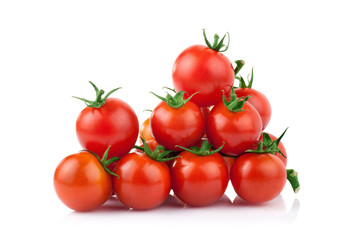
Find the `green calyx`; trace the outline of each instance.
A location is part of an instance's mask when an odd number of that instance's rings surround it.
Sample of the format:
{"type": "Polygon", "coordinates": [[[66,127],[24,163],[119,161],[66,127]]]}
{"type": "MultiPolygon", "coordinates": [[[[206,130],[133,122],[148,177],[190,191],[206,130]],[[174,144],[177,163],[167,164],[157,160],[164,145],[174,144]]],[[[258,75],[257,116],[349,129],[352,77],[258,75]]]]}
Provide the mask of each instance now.
{"type": "Polygon", "coordinates": [[[285,134],[288,129],[287,127],[283,133],[282,133],[280,137],[273,141],[271,139],[269,135],[270,134],[264,133],[262,134],[263,138],[263,141],[260,141],[259,140],[257,149],[253,150],[250,149],[245,152],[256,153],[260,153],[258,154],[265,153],[272,153],[270,154],[280,153],[283,157],[287,158],[286,157],[281,151],[278,147],[279,144],[281,140],[285,134]]]}
{"type": "Polygon", "coordinates": [[[214,41],[211,45],[206,36],[205,29],[203,29],[203,33],[204,39],[206,44],[209,48],[218,52],[224,52],[228,49],[230,41],[230,37],[229,33],[225,34],[219,42],[220,36],[217,34],[214,35],[214,41]],[[226,46],[224,43],[223,43],[225,39],[226,35],[228,35],[228,42],[226,46]],[[223,48],[225,49],[222,49],[223,48]]]}
{"type": "Polygon", "coordinates": [[[232,88],[230,97],[230,101],[226,100],[224,90],[222,90],[223,92],[223,97],[222,97],[224,105],[226,106],[229,111],[235,112],[239,112],[244,111],[243,107],[245,104],[245,102],[252,96],[249,96],[238,98],[235,92],[234,88],[232,88]]]}
{"type": "Polygon", "coordinates": [[[253,68],[252,68],[250,80],[248,78],[248,84],[246,84],[244,79],[243,77],[239,75],[240,76],[235,76],[236,79],[239,80],[239,87],[237,88],[252,88],[253,80],[253,68]]]}
{"type": "Polygon", "coordinates": [[[144,152],[149,157],[154,161],[163,162],[167,161],[172,160],[179,157],[180,156],[169,157],[169,153],[170,154],[175,152],[171,150],[168,150],[164,147],[162,145],[158,145],[153,152],[151,150],[147,144],[145,139],[142,135],[140,138],[142,142],[144,147],[139,146],[135,145],[134,148],[138,149],[144,152]]]}
{"type": "Polygon", "coordinates": [[[184,150],[197,155],[202,156],[208,156],[214,154],[218,152],[222,149],[225,144],[225,141],[222,146],[215,150],[210,150],[212,146],[207,140],[203,141],[201,146],[200,148],[195,146],[193,146],[189,149],[181,146],[175,146],[184,150]]]}
{"type": "Polygon", "coordinates": [[[93,87],[96,93],[96,97],[95,101],[91,101],[86,99],[73,96],[73,97],[78,99],[84,101],[87,106],[90,107],[100,108],[101,107],[104,105],[106,100],[111,94],[119,89],[120,89],[120,87],[112,90],[107,94],[103,97],[103,95],[105,92],[105,91],[101,89],[99,90],[96,86],[95,84],[90,81],[89,81],[90,83],[93,87]]]}
{"type": "Polygon", "coordinates": [[[298,178],[298,173],[293,169],[289,169],[285,170],[287,171],[287,179],[291,185],[293,190],[295,193],[299,192],[300,188],[300,184],[298,178]]]}
{"type": "Polygon", "coordinates": [[[119,178],[119,176],[111,171],[110,169],[109,171],[108,165],[121,159],[118,157],[113,157],[109,159],[107,159],[108,157],[108,153],[111,146],[109,146],[103,155],[102,159],[95,153],[91,151],[87,150],[82,150],[88,152],[94,155],[98,160],[103,167],[105,171],[111,175],[115,176],[119,178]]]}
{"type": "Polygon", "coordinates": [[[173,89],[167,88],[169,87],[163,87],[174,92],[176,94],[173,96],[167,92],[167,94],[165,98],[158,95],[152,92],[149,93],[151,93],[163,101],[167,103],[170,107],[175,108],[180,108],[186,104],[194,95],[198,93],[199,92],[195,93],[186,99],[184,99],[184,94],[186,93],[185,91],[181,91],[177,92],[173,89]]]}

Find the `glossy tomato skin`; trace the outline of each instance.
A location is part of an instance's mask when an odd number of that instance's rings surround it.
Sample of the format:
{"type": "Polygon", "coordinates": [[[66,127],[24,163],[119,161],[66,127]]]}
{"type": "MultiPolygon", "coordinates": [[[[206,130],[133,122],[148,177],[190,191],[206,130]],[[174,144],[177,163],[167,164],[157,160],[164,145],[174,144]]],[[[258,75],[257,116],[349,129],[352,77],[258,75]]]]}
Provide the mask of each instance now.
{"type": "Polygon", "coordinates": [[[192,101],[201,107],[211,106],[217,104],[222,98],[222,90],[224,90],[226,95],[229,93],[234,83],[234,70],[232,65],[228,58],[221,53],[202,45],[193,45],[184,50],[177,58],[173,66],[173,70],[172,74],[173,82],[176,91],[184,91],[191,95],[197,92],[200,92],[192,97],[191,101],[192,101]]]}
{"type": "Polygon", "coordinates": [[[153,161],[145,153],[135,152],[126,155],[121,159],[119,161],[115,167],[114,172],[115,174],[119,175],[119,178],[113,177],[114,190],[118,199],[125,205],[134,209],[141,210],[152,209],[162,204],[168,196],[171,188],[171,178],[169,169],[165,163],[153,161]]]}
{"type": "Polygon", "coordinates": [[[216,202],[217,200],[221,198],[225,191],[229,181],[228,171],[223,158],[218,152],[209,156],[199,156],[184,150],[175,161],[171,169],[172,184],[173,190],[176,196],[185,203],[191,206],[202,206],[209,205],[216,202]]]}
{"type": "Polygon", "coordinates": [[[53,181],[55,190],[60,200],[68,207],[77,211],[87,211],[95,209],[105,203],[111,195],[112,191],[112,186],[111,177],[105,171],[97,159],[93,154],[86,152],[79,152],[81,153],[74,154],[64,158],[56,168],[53,181]]]}
{"type": "Polygon", "coordinates": [[[249,103],[254,106],[254,107],[259,113],[262,120],[262,130],[264,130],[268,124],[270,120],[271,116],[271,107],[270,103],[267,98],[264,94],[254,89],[250,88],[237,88],[236,90],[235,88],[235,93],[239,98],[242,97],[251,96],[248,100],[249,103]]]}
{"type": "Polygon", "coordinates": [[[154,138],[151,132],[150,123],[150,118],[147,118],[142,124],[140,128],[140,134],[139,138],[144,137],[146,141],[153,140],[154,140],[154,138]]]}
{"type": "Polygon", "coordinates": [[[267,153],[260,154],[254,153],[246,153],[237,158],[231,169],[230,179],[236,193],[245,201],[253,203],[260,203],[269,201],[277,197],[281,192],[285,185],[287,179],[287,175],[285,167],[281,160],[275,155],[267,153]]]}
{"type": "Polygon", "coordinates": [[[208,117],[206,126],[206,133],[210,143],[214,146],[214,149],[219,148],[225,142],[224,146],[220,152],[227,155],[234,156],[238,156],[256,144],[260,137],[262,129],[262,122],[259,114],[253,106],[246,102],[241,112],[233,112],[227,109],[225,105],[221,102],[213,107],[208,117]]]}
{"type": "Polygon", "coordinates": [[[167,149],[171,150],[180,151],[181,149],[174,146],[178,145],[184,147],[189,147],[191,146],[200,140],[204,133],[205,127],[204,118],[199,107],[193,103],[189,101],[179,108],[174,108],[170,107],[166,102],[162,102],[154,109],[150,118],[150,123],[151,131],[156,141],[167,149]]]}
{"type": "Polygon", "coordinates": [[[125,102],[119,99],[113,98],[108,98],[103,106],[99,108],[87,107],[80,112],[76,122],[76,131],[78,139],[82,147],[95,153],[101,157],[108,147],[111,146],[108,157],[110,158],[115,156],[120,157],[129,152],[134,145],[137,139],[139,131],[139,123],[136,115],[133,109],[125,102]]]}

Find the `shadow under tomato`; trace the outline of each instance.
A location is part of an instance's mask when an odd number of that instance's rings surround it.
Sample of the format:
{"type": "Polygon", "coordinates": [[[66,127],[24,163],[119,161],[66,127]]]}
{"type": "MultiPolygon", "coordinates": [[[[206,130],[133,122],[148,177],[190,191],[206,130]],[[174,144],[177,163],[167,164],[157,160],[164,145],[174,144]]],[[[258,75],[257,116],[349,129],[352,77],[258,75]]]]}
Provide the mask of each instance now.
{"type": "Polygon", "coordinates": [[[234,199],[233,203],[233,207],[237,207],[237,209],[241,209],[242,212],[248,217],[247,220],[252,221],[257,221],[261,220],[262,221],[277,222],[281,221],[282,222],[293,222],[296,220],[300,207],[300,203],[298,199],[294,199],[291,207],[289,211],[287,211],[287,207],[284,199],[281,195],[270,201],[263,203],[249,203],[242,199],[238,196],[234,199]]]}

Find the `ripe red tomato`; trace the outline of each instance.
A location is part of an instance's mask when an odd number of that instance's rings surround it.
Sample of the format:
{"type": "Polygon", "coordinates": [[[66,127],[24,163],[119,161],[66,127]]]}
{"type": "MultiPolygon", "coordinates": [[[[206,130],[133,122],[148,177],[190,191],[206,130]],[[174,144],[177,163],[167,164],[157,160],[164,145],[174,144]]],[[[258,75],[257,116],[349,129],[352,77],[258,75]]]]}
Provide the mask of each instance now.
{"type": "Polygon", "coordinates": [[[156,141],[167,149],[171,150],[180,151],[181,149],[175,146],[177,145],[185,147],[191,146],[200,140],[204,133],[205,128],[204,125],[204,120],[203,116],[199,107],[190,101],[186,102],[182,107],[178,108],[170,107],[167,103],[162,101],[158,106],[154,109],[150,118],[150,123],[151,131],[156,141]]]}
{"type": "Polygon", "coordinates": [[[248,202],[259,203],[269,201],[273,199],[279,195],[284,187],[287,179],[287,173],[284,165],[278,157],[269,153],[245,153],[236,159],[232,167],[230,178],[235,191],[241,198],[248,202]]]}
{"type": "Polygon", "coordinates": [[[105,203],[111,195],[112,191],[112,184],[110,175],[106,173],[103,167],[95,156],[88,152],[82,152],[68,156],[62,160],[55,170],[54,179],[54,188],[60,200],[68,207],[77,211],[87,211],[95,209],[105,203]]]}
{"type": "Polygon", "coordinates": [[[237,156],[254,146],[257,142],[259,140],[262,128],[262,122],[259,114],[253,106],[246,101],[240,112],[235,112],[231,111],[225,106],[223,102],[221,102],[214,106],[209,115],[207,121],[206,133],[210,143],[216,148],[218,148],[225,142],[224,146],[220,152],[227,155],[233,156],[237,156]]]}
{"type": "Polygon", "coordinates": [[[154,138],[151,132],[150,123],[150,118],[147,118],[142,124],[140,128],[140,134],[139,138],[141,138],[143,136],[146,141],[153,140],[154,140],[154,138]]]}
{"type": "Polygon", "coordinates": [[[165,163],[153,160],[144,153],[135,152],[126,155],[121,159],[119,161],[115,167],[114,172],[120,178],[113,177],[114,190],[118,199],[125,205],[131,208],[141,210],[155,208],[164,202],[168,196],[171,188],[171,178],[169,169],[165,163]]]}
{"type": "Polygon", "coordinates": [[[228,171],[223,158],[218,152],[208,156],[201,156],[185,151],[183,151],[175,161],[171,169],[172,185],[173,190],[176,196],[185,203],[192,206],[203,206],[211,204],[221,198],[225,191],[229,181],[228,171]]]}
{"type": "Polygon", "coordinates": [[[271,106],[266,96],[262,93],[252,88],[253,80],[254,78],[253,69],[251,73],[251,78],[248,84],[249,85],[247,85],[242,77],[236,76],[235,78],[239,80],[240,82],[239,87],[235,89],[235,93],[239,98],[248,96],[252,96],[248,99],[248,102],[252,104],[259,113],[261,117],[262,121],[263,130],[265,129],[269,122],[271,117],[271,106]]]}
{"type": "Polygon", "coordinates": [[[236,90],[235,88],[235,93],[239,98],[242,97],[251,96],[248,100],[249,103],[257,110],[260,115],[262,122],[262,130],[264,130],[268,124],[270,120],[271,116],[271,107],[269,102],[265,95],[258,91],[254,89],[250,88],[237,88],[236,90]]]}
{"type": "Polygon", "coordinates": [[[207,40],[205,34],[205,30],[203,30],[204,37],[207,46],[201,45],[194,45],[187,48],[178,56],[173,66],[172,77],[174,86],[176,91],[184,91],[191,95],[199,91],[191,100],[199,106],[204,107],[214,105],[220,101],[222,96],[222,90],[224,90],[226,95],[229,93],[234,82],[235,73],[232,65],[228,58],[222,54],[229,47],[227,46],[225,50],[220,50],[224,46],[223,41],[225,37],[219,42],[218,41],[219,36],[215,34],[214,43],[219,43],[212,46],[210,44],[207,40]]]}
{"type": "Polygon", "coordinates": [[[113,98],[109,98],[105,100],[104,105],[99,108],[93,107],[87,107],[80,112],[76,122],[76,131],[79,142],[84,149],[94,152],[101,157],[109,145],[111,146],[109,153],[109,157],[120,157],[129,152],[133,147],[137,139],[139,131],[139,123],[136,115],[133,109],[125,102],[119,99],[113,98]]]}

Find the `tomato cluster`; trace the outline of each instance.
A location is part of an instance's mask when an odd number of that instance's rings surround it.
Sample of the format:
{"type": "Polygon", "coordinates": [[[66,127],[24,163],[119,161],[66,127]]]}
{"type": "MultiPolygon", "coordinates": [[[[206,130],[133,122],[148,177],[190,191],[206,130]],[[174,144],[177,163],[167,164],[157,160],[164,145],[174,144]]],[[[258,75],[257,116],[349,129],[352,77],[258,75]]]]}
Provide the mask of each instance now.
{"type": "Polygon", "coordinates": [[[79,211],[88,211],[103,205],[113,193],[125,205],[130,208],[143,210],[157,207],[163,203],[172,189],[175,196],[189,206],[203,206],[211,204],[219,200],[227,188],[230,180],[235,192],[245,201],[255,203],[270,201],[280,194],[288,179],[296,193],[300,189],[296,171],[286,168],[287,161],[285,148],[281,141],[286,131],[278,138],[268,133],[263,132],[271,118],[271,106],[265,95],[252,88],[253,71],[248,86],[242,77],[238,74],[244,64],[242,60],[235,61],[235,69],[229,59],[222,53],[228,49],[229,43],[225,44],[226,34],[222,39],[216,34],[212,45],[208,40],[203,29],[206,45],[194,45],[184,50],[177,58],[174,64],[172,76],[174,89],[167,88],[170,92],[164,97],[151,93],[162,101],[153,109],[150,117],[143,122],[140,129],[138,119],[134,111],[125,101],[108,97],[118,89],[114,89],[104,96],[105,92],[90,81],[96,93],[96,99],[92,101],[82,98],[75,97],[85,102],[87,106],[80,113],[76,122],[76,131],[79,142],[84,150],[64,158],[55,170],[54,179],[55,191],[62,202],[70,208],[79,211]],[[240,81],[239,87],[233,87],[236,78],[240,81]],[[139,129],[141,145],[135,145],[139,137],[139,129]]]}

